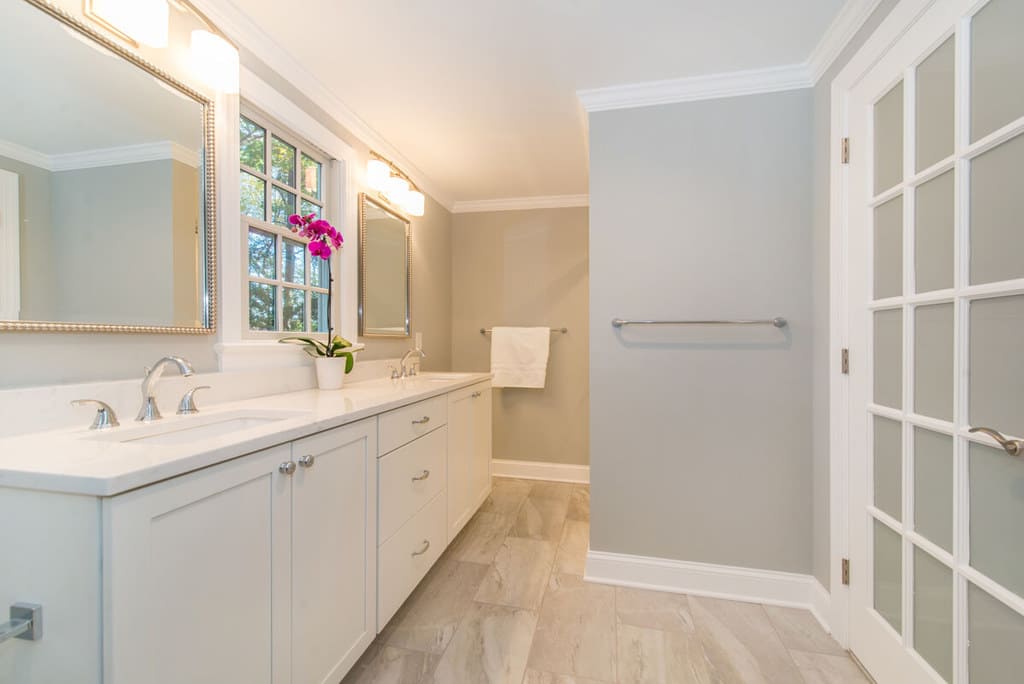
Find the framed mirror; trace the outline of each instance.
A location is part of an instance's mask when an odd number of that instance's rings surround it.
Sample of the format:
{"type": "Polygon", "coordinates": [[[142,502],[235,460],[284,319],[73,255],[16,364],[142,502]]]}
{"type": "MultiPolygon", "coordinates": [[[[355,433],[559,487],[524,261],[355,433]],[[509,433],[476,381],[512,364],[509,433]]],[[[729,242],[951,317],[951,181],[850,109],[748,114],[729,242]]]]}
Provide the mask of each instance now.
{"type": "Polygon", "coordinates": [[[4,73],[4,102],[0,117],[0,331],[22,331],[208,334],[215,330],[216,292],[216,252],[213,102],[46,1],[18,0],[6,3],[0,29],[0,72],[4,73]]]}
{"type": "Polygon", "coordinates": [[[359,335],[364,336],[409,337],[409,305],[411,273],[410,221],[383,203],[365,194],[360,194],[359,226],[360,249],[359,260],[359,335]]]}

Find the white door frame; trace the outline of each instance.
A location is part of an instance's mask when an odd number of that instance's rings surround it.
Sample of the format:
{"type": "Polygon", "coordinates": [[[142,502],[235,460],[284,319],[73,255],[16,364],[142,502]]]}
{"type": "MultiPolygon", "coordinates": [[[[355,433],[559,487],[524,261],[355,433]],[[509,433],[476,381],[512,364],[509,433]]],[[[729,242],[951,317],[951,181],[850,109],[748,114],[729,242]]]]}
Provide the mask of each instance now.
{"type": "MultiPolygon", "coordinates": [[[[842,140],[849,134],[849,93],[878,61],[936,0],[901,0],[834,79],[831,84],[830,161],[830,282],[829,372],[830,494],[830,569],[831,614],[829,620],[833,636],[843,647],[849,647],[850,591],[842,582],[842,558],[849,558],[849,377],[841,372],[841,349],[849,347],[848,310],[848,289],[849,267],[847,211],[850,181],[846,166],[841,163],[842,140]]],[[[863,363],[861,359],[853,358],[851,364],[863,363]]]]}

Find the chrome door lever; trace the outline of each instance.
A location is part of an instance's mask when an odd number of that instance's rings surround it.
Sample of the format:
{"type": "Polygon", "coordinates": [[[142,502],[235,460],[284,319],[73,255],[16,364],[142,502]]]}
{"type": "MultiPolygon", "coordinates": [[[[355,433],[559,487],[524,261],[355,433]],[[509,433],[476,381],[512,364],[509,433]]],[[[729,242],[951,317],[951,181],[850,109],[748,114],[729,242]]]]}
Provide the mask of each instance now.
{"type": "Polygon", "coordinates": [[[977,427],[969,429],[969,433],[974,433],[979,432],[987,435],[996,441],[1004,450],[1008,455],[1017,456],[1024,454],[1024,441],[1007,438],[998,431],[987,427],[977,427]]]}

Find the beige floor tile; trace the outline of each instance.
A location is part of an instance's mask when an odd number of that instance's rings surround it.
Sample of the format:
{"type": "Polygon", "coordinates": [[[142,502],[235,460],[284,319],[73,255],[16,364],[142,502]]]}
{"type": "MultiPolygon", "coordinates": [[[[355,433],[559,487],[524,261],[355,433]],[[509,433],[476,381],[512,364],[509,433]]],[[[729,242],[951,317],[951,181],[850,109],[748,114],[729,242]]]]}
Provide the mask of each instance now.
{"type": "Polygon", "coordinates": [[[585,569],[586,557],[589,546],[589,523],[581,520],[566,520],[555,560],[555,572],[583,576],[585,569]]]}
{"type": "Polygon", "coordinates": [[[806,684],[869,684],[870,680],[865,676],[855,662],[847,655],[834,655],[794,650],[791,654],[804,678],[806,684]]]}
{"type": "Polygon", "coordinates": [[[568,502],[576,485],[568,483],[541,481],[534,481],[529,496],[533,498],[547,498],[561,500],[568,502]]]}
{"type": "Polygon", "coordinates": [[[503,478],[494,478],[491,493],[479,509],[483,511],[511,515],[515,515],[530,492],[533,485],[531,481],[503,478]]]}
{"type": "Polygon", "coordinates": [[[765,610],[785,646],[789,649],[839,655],[845,655],[845,651],[839,645],[822,627],[815,617],[808,610],[793,608],[766,606],[765,610]]]}
{"type": "Polygon", "coordinates": [[[611,684],[606,682],[602,682],[593,679],[577,677],[570,675],[558,674],[531,669],[527,669],[523,684],[611,684]]]}
{"type": "Polygon", "coordinates": [[[438,684],[518,684],[522,681],[533,635],[537,621],[537,613],[529,610],[477,603],[468,612],[438,664],[434,674],[434,681],[438,684]]]}
{"type": "Polygon", "coordinates": [[[560,540],[568,506],[568,498],[544,497],[535,498],[531,494],[523,503],[519,510],[510,532],[511,536],[559,542],[560,540]]]}
{"type": "Polygon", "coordinates": [[[718,681],[713,669],[695,632],[664,631],[620,624],[617,630],[617,672],[619,684],[711,684],[718,681]]]}
{"type": "Polygon", "coordinates": [[[539,608],[544,593],[555,556],[556,545],[552,542],[513,537],[508,537],[498,550],[488,571],[475,596],[475,601],[531,609],[539,608]]]}
{"type": "Polygon", "coordinates": [[[694,632],[693,620],[689,607],[688,599],[685,595],[616,586],[616,607],[618,624],[666,631],[677,631],[694,632]]]}
{"type": "Polygon", "coordinates": [[[361,659],[342,681],[342,684],[427,684],[433,682],[432,674],[441,656],[386,646],[371,651],[374,656],[364,663],[361,659]]]}
{"type": "Polygon", "coordinates": [[[570,503],[567,515],[568,519],[577,520],[589,521],[590,517],[590,490],[588,485],[576,485],[573,489],[570,498],[570,503]]]}
{"type": "Polygon", "coordinates": [[[615,681],[615,638],[614,589],[608,586],[585,582],[578,576],[552,574],[542,606],[540,616],[529,659],[529,666],[540,671],[571,675],[606,681],[615,681]]]}
{"type": "Polygon", "coordinates": [[[431,653],[441,653],[448,644],[458,625],[472,604],[472,598],[489,568],[482,564],[468,563],[442,558],[435,565],[390,622],[385,632],[388,645],[431,653]]]}
{"type": "Polygon", "coordinates": [[[690,596],[688,600],[694,623],[706,654],[716,673],[726,682],[734,681],[746,684],[790,684],[800,681],[800,676],[787,649],[783,645],[761,605],[690,596]]]}
{"type": "Polygon", "coordinates": [[[457,560],[486,564],[490,564],[504,541],[515,518],[511,515],[480,511],[474,515],[446,552],[457,560]]]}

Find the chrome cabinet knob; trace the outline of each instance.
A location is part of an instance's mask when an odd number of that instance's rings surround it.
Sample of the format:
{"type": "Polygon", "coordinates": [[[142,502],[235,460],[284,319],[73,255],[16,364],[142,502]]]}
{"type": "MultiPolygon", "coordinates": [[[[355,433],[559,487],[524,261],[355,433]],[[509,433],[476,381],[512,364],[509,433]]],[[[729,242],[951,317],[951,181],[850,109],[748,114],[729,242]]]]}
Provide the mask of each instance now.
{"type": "Polygon", "coordinates": [[[1009,456],[1018,456],[1024,454],[1024,441],[1007,438],[998,431],[991,428],[983,427],[976,427],[969,430],[970,434],[979,432],[987,435],[996,441],[1004,450],[1009,456]]]}
{"type": "Polygon", "coordinates": [[[425,416],[418,420],[414,420],[411,422],[415,425],[422,425],[426,424],[430,422],[430,418],[429,416],[425,416]]]}
{"type": "Polygon", "coordinates": [[[310,468],[314,465],[315,461],[315,457],[312,455],[304,455],[298,459],[298,465],[299,465],[305,468],[310,468]]]}
{"type": "Polygon", "coordinates": [[[279,472],[286,475],[292,475],[296,470],[296,466],[295,462],[291,461],[282,462],[278,467],[279,472]]]}
{"type": "Polygon", "coordinates": [[[430,540],[425,540],[421,543],[423,544],[420,550],[412,552],[410,556],[414,557],[422,555],[426,553],[430,547],[430,540]]]}
{"type": "Polygon", "coordinates": [[[413,482],[427,480],[431,474],[429,469],[424,469],[420,475],[414,476],[411,478],[413,482]]]}

